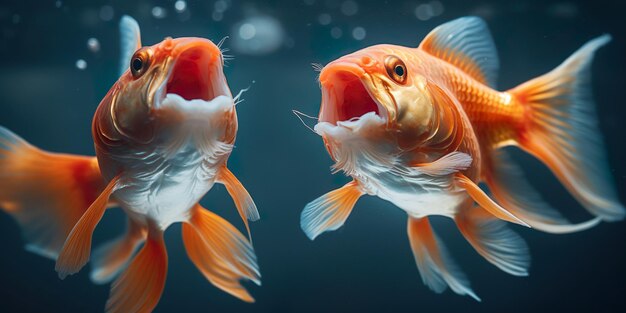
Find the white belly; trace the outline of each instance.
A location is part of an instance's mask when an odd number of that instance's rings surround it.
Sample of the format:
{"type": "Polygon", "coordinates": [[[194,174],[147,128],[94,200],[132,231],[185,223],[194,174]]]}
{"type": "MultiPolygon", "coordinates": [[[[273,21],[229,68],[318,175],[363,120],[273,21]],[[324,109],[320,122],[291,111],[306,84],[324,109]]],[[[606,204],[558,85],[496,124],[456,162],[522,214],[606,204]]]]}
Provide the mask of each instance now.
{"type": "Polygon", "coordinates": [[[440,215],[453,218],[459,205],[467,199],[467,194],[459,190],[455,190],[451,183],[451,179],[434,179],[425,175],[422,177],[410,177],[404,176],[388,171],[372,175],[372,173],[364,169],[355,177],[364,186],[368,193],[378,196],[382,199],[390,202],[407,212],[410,216],[417,217],[422,217],[430,215],[440,215]]]}
{"type": "Polygon", "coordinates": [[[232,146],[228,145],[227,151],[220,151],[211,154],[203,153],[192,144],[186,144],[177,150],[175,155],[165,156],[157,151],[142,159],[134,161],[137,165],[128,168],[120,180],[125,186],[115,192],[114,196],[131,217],[142,219],[148,219],[165,229],[171,224],[188,220],[190,210],[212,187],[216,179],[217,171],[224,163],[232,146]]]}

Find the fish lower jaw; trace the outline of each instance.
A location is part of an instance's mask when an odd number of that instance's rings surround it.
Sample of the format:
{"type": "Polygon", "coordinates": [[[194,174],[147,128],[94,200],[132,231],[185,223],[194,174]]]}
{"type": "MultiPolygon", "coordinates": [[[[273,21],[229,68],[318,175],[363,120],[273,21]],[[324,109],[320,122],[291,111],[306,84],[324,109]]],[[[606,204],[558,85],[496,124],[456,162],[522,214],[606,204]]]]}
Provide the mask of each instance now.
{"type": "Polygon", "coordinates": [[[176,94],[166,94],[157,107],[157,109],[172,111],[179,114],[188,119],[199,120],[203,120],[210,119],[231,111],[235,106],[233,97],[222,95],[218,96],[211,100],[205,100],[199,99],[187,100],[176,94]]]}

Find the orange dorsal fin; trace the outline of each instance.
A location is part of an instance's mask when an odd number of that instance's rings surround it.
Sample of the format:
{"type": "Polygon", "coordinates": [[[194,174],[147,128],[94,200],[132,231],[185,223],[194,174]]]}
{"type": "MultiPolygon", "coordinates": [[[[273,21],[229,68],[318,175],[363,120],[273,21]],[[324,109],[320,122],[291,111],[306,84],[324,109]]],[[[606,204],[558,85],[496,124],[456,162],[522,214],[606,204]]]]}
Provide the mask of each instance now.
{"type": "Polygon", "coordinates": [[[162,294],[166,280],[168,259],[163,237],[162,231],[150,226],[148,237],[144,245],[138,254],[134,258],[125,271],[112,283],[110,295],[106,305],[106,312],[112,313],[137,312],[151,312],[156,306],[162,294]]]}
{"type": "Polygon", "coordinates": [[[499,66],[499,62],[496,49],[489,31],[485,22],[480,17],[463,17],[441,25],[430,32],[424,39],[418,48],[431,55],[447,62],[484,84],[495,87],[499,66]]]}
{"type": "Polygon", "coordinates": [[[115,190],[120,176],[118,175],[109,182],[102,192],[90,206],[73,228],[65,242],[57,260],[55,268],[60,278],[62,279],[69,275],[76,273],[88,262],[90,257],[92,236],[95,228],[101,219],[106,209],[109,198],[115,190]]]}
{"type": "Polygon", "coordinates": [[[233,226],[227,221],[202,207],[198,204],[192,211],[192,215],[188,222],[183,224],[182,230],[184,243],[188,256],[198,269],[212,284],[230,294],[246,302],[254,302],[253,298],[241,284],[240,280],[249,280],[260,286],[260,275],[253,247],[247,239],[233,226]]]}

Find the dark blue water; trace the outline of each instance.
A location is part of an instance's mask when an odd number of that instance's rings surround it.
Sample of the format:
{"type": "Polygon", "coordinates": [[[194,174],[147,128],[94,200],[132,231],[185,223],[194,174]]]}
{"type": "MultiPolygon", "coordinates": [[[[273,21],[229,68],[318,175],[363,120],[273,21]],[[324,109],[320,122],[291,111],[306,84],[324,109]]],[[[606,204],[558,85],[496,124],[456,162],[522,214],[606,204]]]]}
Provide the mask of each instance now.
{"type": "MultiPolygon", "coordinates": [[[[262,219],[251,226],[263,279],[263,287],[249,286],[258,303],[248,305],[219,290],[206,281],[187,258],[182,245],[179,224],[169,228],[165,235],[170,261],[167,285],[156,312],[482,312],[623,311],[626,307],[626,228],[624,223],[604,223],[589,231],[567,235],[550,235],[512,225],[528,242],[533,258],[530,277],[520,278],[505,274],[482,259],[466,243],[450,220],[435,219],[434,224],[454,257],[467,274],[482,303],[447,292],[438,296],[422,284],[406,238],[406,215],[391,204],[369,197],[361,199],[344,227],[310,242],[299,228],[299,214],[306,203],[346,182],[347,178],[329,173],[331,162],[319,137],[304,128],[291,112],[293,108],[316,116],[321,96],[310,62],[326,63],[342,55],[373,44],[386,43],[414,46],[434,27],[446,21],[473,13],[486,17],[501,57],[500,89],[505,89],[551,70],[586,41],[607,32],[615,39],[599,52],[592,71],[601,129],[606,139],[610,164],[622,202],[626,200],[626,168],[624,87],[626,44],[626,26],[623,18],[624,6],[616,1],[444,1],[419,9],[416,1],[357,1],[357,6],[339,1],[217,1],[187,1],[184,9],[177,13],[174,1],[1,1],[0,6],[0,123],[45,150],[93,155],[90,127],[93,110],[116,79],[118,64],[118,19],[127,13],[139,20],[144,44],[153,44],[168,36],[201,36],[217,41],[230,34],[226,45],[236,57],[225,70],[232,91],[252,86],[238,108],[240,126],[236,146],[228,164],[256,200],[262,219]],[[257,16],[271,22],[269,36],[259,38],[257,46],[237,46],[242,24],[257,16]],[[86,44],[90,37],[99,40],[100,49],[93,53],[86,44]],[[87,64],[81,71],[75,64],[80,58],[87,64]]],[[[25,251],[18,227],[4,212],[0,217],[0,312],[101,312],[108,295],[108,286],[92,285],[88,278],[88,268],[62,281],[57,278],[53,262],[25,251]]],[[[589,218],[582,207],[573,200],[541,163],[518,152],[516,156],[548,201],[575,221],[589,218]]],[[[242,228],[233,204],[222,186],[216,186],[201,203],[242,228]]],[[[123,213],[119,210],[109,210],[94,235],[98,243],[123,231],[123,213]]]]}

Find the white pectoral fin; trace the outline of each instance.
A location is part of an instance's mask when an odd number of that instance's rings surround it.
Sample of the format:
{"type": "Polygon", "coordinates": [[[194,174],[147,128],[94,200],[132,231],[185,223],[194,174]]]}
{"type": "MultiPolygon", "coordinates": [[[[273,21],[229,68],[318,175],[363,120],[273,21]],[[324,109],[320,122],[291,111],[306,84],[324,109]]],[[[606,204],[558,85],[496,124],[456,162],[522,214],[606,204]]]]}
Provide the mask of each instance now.
{"type": "Polygon", "coordinates": [[[142,46],[141,42],[140,33],[140,29],[137,21],[128,15],[124,15],[121,19],[119,24],[120,36],[121,60],[120,67],[120,75],[124,74],[127,69],[129,68],[130,60],[135,51],[136,51],[142,46]]]}
{"type": "Polygon", "coordinates": [[[455,151],[444,156],[433,162],[419,165],[419,171],[430,176],[443,176],[467,169],[471,165],[472,161],[472,157],[468,154],[461,152],[455,151]]]}
{"type": "Polygon", "coordinates": [[[352,209],[359,198],[364,194],[355,180],[340,188],[332,191],[307,204],[304,209],[301,215],[301,226],[307,237],[313,240],[319,235],[324,232],[338,229],[344,224],[352,209]]]}

